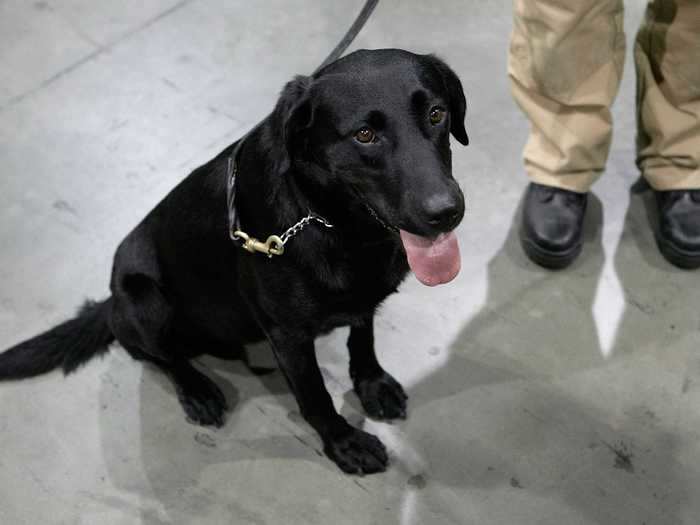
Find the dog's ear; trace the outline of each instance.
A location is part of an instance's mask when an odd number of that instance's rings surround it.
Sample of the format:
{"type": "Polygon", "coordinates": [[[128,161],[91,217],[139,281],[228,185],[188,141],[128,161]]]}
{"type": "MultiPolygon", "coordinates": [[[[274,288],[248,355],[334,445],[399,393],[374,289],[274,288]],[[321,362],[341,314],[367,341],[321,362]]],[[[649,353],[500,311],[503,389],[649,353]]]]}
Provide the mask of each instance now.
{"type": "Polygon", "coordinates": [[[295,148],[303,146],[304,136],[303,132],[310,127],[312,120],[312,107],[309,93],[310,77],[298,76],[291,81],[287,83],[283,89],[274,111],[274,119],[280,139],[282,151],[278,151],[280,161],[279,172],[285,172],[290,168],[292,155],[295,148]]]}
{"type": "Polygon", "coordinates": [[[466,100],[461,82],[455,73],[445,62],[433,55],[426,55],[426,59],[432,68],[437,71],[441,78],[447,94],[450,114],[450,131],[457,141],[466,146],[470,142],[464,124],[466,109],[466,100]]]}

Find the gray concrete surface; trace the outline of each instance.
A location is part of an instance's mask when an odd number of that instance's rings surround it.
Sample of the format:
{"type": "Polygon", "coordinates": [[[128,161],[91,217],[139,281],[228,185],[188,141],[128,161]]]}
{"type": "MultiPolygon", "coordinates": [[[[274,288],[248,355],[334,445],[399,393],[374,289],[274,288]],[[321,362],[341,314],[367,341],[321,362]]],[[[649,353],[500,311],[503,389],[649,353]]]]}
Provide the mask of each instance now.
{"type": "MultiPolygon", "coordinates": [[[[388,473],[360,478],[346,477],[317,452],[319,440],[302,421],[279,373],[258,379],[238,365],[210,359],[202,360],[235,405],[223,430],[212,431],[187,424],[170,385],[154,371],[130,360],[120,347],[65,380],[57,373],[24,382],[0,385],[0,524],[263,524],[697,524],[700,516],[700,311],[699,274],[675,270],[658,255],[649,226],[649,192],[639,185],[633,161],[634,83],[631,60],[615,110],[616,134],[607,173],[596,186],[584,255],[571,269],[552,275],[526,261],[516,242],[516,212],[525,181],[519,156],[528,126],[511,101],[504,70],[511,20],[509,0],[448,1],[384,0],[354,47],[399,47],[442,55],[462,77],[469,101],[468,129],[473,143],[466,149],[455,146],[455,171],[468,196],[468,216],[458,231],[463,253],[463,272],[452,285],[428,290],[411,278],[381,311],[377,336],[382,362],[410,390],[409,420],[392,425],[365,420],[349,384],[343,329],[319,341],[318,354],[338,408],[352,421],[383,437],[392,455],[388,473]]],[[[84,298],[106,295],[111,255],[118,242],[179,179],[240,135],[270,109],[282,84],[294,74],[311,71],[341,35],[362,1],[267,0],[261,3],[225,0],[0,0],[0,348],[5,348],[69,316],[84,298]]],[[[628,2],[627,31],[630,39],[642,14],[642,2],[628,2]]]]}

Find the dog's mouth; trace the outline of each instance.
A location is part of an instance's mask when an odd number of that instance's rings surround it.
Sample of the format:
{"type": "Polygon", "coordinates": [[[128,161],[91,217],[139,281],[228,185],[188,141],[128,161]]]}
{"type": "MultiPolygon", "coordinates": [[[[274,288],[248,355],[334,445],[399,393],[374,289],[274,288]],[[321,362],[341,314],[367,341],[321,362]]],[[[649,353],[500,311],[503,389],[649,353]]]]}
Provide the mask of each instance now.
{"type": "Polygon", "coordinates": [[[461,259],[458,241],[454,232],[443,233],[434,238],[422,237],[400,229],[400,235],[410,268],[422,284],[429,286],[435,286],[449,282],[455,278],[461,269],[461,259]]]}
{"type": "Polygon", "coordinates": [[[435,286],[447,283],[453,280],[459,272],[461,267],[461,258],[459,246],[454,230],[434,237],[426,237],[410,233],[385,222],[369,204],[364,203],[370,213],[385,229],[399,233],[407,258],[409,266],[420,282],[428,286],[435,286]]]}

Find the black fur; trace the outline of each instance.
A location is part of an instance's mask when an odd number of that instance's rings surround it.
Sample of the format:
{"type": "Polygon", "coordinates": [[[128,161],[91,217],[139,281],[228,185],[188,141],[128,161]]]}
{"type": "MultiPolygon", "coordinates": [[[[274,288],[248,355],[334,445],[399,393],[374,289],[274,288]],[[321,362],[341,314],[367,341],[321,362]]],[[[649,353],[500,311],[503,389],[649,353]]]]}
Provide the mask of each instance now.
{"type": "Polygon", "coordinates": [[[97,354],[107,351],[109,344],[114,341],[114,336],[108,326],[108,320],[112,301],[109,299],[100,303],[88,302],[82,307],[76,317],[55,327],[48,331],[11,348],[0,355],[0,380],[22,379],[45,373],[60,367],[66,375],[74,371],[81,365],[97,354]]]}
{"type": "Polygon", "coordinates": [[[400,384],[381,368],[374,351],[373,316],[380,303],[397,288],[409,269],[396,227],[429,237],[454,228],[464,213],[463,197],[451,174],[449,132],[466,145],[464,93],[456,75],[439,59],[398,50],[358,51],[324,68],[312,77],[299,77],[286,85],[273,112],[241,147],[236,203],[243,230],[260,239],[283,231],[312,210],[334,224],[333,230],[312,224],[287,243],[285,255],[270,259],[243,251],[228,238],[226,200],[227,159],[235,144],[181,182],[123,241],[115,254],[109,300],[85,307],[77,317],[0,355],[0,379],[15,379],[43,373],[60,366],[68,373],[117,339],[133,357],[154,362],[172,378],[188,418],[201,424],[222,425],[227,403],[216,385],[189,364],[189,359],[200,354],[234,355],[243,344],[267,338],[307,421],[321,435],[327,455],[346,472],[365,473],[385,470],[387,454],[379,439],[349,425],[334,408],[319,371],[314,348],[315,337],[342,325],[350,325],[350,371],[358,396],[370,417],[403,418],[406,414],[406,396],[400,384]],[[378,138],[371,144],[360,144],[353,136],[360,126],[372,126],[378,138]],[[445,121],[431,125],[428,114],[434,105],[446,109],[445,121]],[[434,202],[448,203],[450,214],[435,219],[434,202]]]}

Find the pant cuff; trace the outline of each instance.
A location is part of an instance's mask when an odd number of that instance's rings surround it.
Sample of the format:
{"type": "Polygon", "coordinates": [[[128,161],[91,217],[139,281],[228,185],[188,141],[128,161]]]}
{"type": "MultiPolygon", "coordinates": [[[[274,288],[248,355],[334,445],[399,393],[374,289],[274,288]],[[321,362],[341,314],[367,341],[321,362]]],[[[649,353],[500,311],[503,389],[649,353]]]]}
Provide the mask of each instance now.
{"type": "Polygon", "coordinates": [[[684,190],[695,190],[700,189],[700,170],[690,170],[679,168],[675,166],[656,166],[658,167],[644,169],[644,177],[653,189],[659,191],[684,190]]]}
{"type": "Polygon", "coordinates": [[[530,167],[526,167],[526,171],[532,182],[543,185],[580,193],[587,193],[593,184],[599,177],[601,173],[593,171],[559,174],[554,174],[546,172],[530,167]]]}

